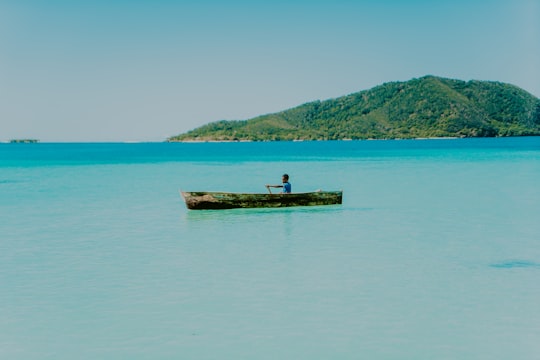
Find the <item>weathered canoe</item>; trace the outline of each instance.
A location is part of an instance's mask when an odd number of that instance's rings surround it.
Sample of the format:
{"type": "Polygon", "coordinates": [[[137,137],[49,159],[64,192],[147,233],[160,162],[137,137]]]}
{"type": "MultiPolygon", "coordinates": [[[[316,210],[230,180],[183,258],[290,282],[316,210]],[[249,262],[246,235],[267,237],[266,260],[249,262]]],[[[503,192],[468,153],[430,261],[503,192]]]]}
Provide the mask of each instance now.
{"type": "Polygon", "coordinates": [[[274,194],[258,193],[238,193],[216,192],[183,192],[182,190],[181,194],[185,201],[187,208],[193,210],[212,210],[223,209],[246,208],[269,208],[299,206],[312,206],[342,204],[342,191],[321,191],[305,193],[291,193],[287,194],[279,193],[274,194]]]}

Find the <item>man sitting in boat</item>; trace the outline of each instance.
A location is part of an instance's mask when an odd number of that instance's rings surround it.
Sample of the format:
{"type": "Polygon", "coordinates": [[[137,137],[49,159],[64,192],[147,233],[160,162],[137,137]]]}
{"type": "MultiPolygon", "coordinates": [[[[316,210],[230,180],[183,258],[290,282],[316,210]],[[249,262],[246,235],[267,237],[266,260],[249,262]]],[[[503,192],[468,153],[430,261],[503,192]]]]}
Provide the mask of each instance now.
{"type": "Polygon", "coordinates": [[[288,174],[284,174],[282,177],[282,184],[278,185],[269,185],[267,184],[266,186],[270,192],[270,187],[275,188],[283,188],[282,194],[283,193],[291,193],[291,185],[289,182],[289,176],[288,174]]]}

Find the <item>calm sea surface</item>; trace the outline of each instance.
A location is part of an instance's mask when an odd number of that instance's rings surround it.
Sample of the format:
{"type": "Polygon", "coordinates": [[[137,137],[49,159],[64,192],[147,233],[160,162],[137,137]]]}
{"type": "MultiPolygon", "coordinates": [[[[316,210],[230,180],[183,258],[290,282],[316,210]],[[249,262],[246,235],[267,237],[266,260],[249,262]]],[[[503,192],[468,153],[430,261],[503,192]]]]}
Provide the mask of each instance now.
{"type": "Polygon", "coordinates": [[[532,138],[391,141],[165,144],[0,144],[0,359],[469,359],[540,359],[540,137],[532,138]],[[248,192],[265,192],[265,183],[279,183],[283,172],[290,174],[294,192],[344,189],[343,206],[189,212],[178,194],[179,189],[248,192]]]}

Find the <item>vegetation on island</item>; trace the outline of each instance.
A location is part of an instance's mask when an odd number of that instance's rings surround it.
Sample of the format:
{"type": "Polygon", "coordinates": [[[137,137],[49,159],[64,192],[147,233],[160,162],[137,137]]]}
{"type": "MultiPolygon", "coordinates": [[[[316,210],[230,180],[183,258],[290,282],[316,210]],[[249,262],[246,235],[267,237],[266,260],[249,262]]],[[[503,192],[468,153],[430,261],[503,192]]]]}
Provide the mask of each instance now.
{"type": "Polygon", "coordinates": [[[13,139],[8,142],[13,143],[37,143],[40,141],[36,139],[13,139]]]}
{"type": "Polygon", "coordinates": [[[310,102],[291,109],[246,120],[213,122],[183,134],[169,138],[168,141],[265,141],[290,140],[393,139],[448,137],[483,137],[540,135],[540,100],[527,92],[513,85],[488,81],[465,81],[428,76],[404,82],[390,82],[368,90],[329,100],[310,102]]]}

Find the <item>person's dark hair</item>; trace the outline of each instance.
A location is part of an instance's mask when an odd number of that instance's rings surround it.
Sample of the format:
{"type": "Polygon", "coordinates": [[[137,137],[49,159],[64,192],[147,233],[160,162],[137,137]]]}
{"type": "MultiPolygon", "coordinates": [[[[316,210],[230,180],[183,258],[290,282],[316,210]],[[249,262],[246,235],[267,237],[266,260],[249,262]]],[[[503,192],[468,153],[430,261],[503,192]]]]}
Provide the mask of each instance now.
{"type": "Polygon", "coordinates": [[[283,174],[283,176],[281,176],[287,180],[289,179],[289,175],[287,174],[283,174]]]}

